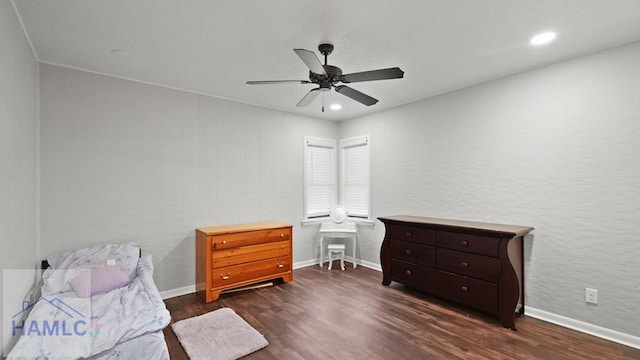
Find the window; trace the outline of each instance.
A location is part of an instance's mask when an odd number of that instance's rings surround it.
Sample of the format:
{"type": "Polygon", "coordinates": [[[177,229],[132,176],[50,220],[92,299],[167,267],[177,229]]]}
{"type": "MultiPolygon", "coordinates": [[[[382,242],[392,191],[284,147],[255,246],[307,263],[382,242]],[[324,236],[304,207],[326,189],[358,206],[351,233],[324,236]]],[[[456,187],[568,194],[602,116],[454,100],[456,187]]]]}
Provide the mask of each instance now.
{"type": "Polygon", "coordinates": [[[328,216],[332,207],[336,204],[337,197],[336,164],[336,141],[332,139],[326,139],[310,137],[305,137],[304,156],[305,160],[304,169],[304,219],[306,220],[328,216]]]}
{"type": "Polygon", "coordinates": [[[370,164],[370,144],[368,135],[367,135],[340,140],[341,171],[340,182],[340,202],[348,211],[349,217],[368,219],[370,215],[370,181],[371,177],[370,164]]]}
{"type": "Polygon", "coordinates": [[[371,215],[371,192],[370,181],[371,177],[370,144],[369,135],[364,135],[340,140],[337,147],[336,140],[311,137],[304,137],[304,220],[311,220],[328,217],[330,211],[333,206],[340,204],[347,209],[350,218],[359,219],[368,219],[371,215]],[[339,156],[340,162],[340,182],[337,181],[337,160],[339,156]]]}

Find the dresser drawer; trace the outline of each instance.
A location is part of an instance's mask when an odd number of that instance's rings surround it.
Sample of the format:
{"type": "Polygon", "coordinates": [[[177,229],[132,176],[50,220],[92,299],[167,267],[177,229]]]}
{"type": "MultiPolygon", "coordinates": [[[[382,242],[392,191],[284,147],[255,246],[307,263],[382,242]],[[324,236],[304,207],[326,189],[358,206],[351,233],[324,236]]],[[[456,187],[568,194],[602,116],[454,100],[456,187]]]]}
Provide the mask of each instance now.
{"type": "Polygon", "coordinates": [[[396,281],[425,290],[432,290],[437,286],[436,271],[435,269],[411,263],[392,259],[391,262],[392,266],[391,271],[391,278],[396,281]]]}
{"type": "Polygon", "coordinates": [[[434,247],[406,241],[391,239],[389,243],[389,249],[391,256],[391,258],[414,263],[430,267],[435,267],[436,252],[434,247]]]}
{"type": "Polygon", "coordinates": [[[435,231],[433,230],[417,227],[403,225],[389,224],[387,230],[387,234],[390,239],[402,240],[407,241],[429,245],[435,245],[435,231]]]}
{"type": "Polygon", "coordinates": [[[498,282],[502,272],[502,266],[498,258],[444,249],[438,249],[436,263],[438,269],[443,270],[492,282],[498,282]]]}
{"type": "Polygon", "coordinates": [[[439,282],[440,294],[455,301],[481,309],[492,313],[496,313],[498,308],[498,288],[497,284],[475,279],[446,272],[440,271],[437,275],[437,281],[439,282]]]}
{"type": "Polygon", "coordinates": [[[438,231],[436,237],[437,246],[456,250],[497,257],[499,256],[499,252],[500,238],[466,234],[442,231],[438,231]]]}
{"type": "Polygon", "coordinates": [[[215,269],[213,271],[212,284],[212,288],[223,287],[245,281],[251,281],[255,282],[256,279],[263,278],[291,271],[291,258],[287,256],[278,258],[260,261],[215,269]]]}
{"type": "Polygon", "coordinates": [[[277,228],[275,229],[261,230],[226,234],[214,235],[209,238],[211,238],[212,250],[218,250],[238,247],[269,242],[274,242],[278,241],[291,240],[291,233],[290,228],[277,228]]]}
{"type": "Polygon", "coordinates": [[[261,260],[285,256],[290,255],[291,241],[278,241],[256,245],[251,245],[240,247],[220,250],[212,252],[212,268],[217,268],[261,260]]]}

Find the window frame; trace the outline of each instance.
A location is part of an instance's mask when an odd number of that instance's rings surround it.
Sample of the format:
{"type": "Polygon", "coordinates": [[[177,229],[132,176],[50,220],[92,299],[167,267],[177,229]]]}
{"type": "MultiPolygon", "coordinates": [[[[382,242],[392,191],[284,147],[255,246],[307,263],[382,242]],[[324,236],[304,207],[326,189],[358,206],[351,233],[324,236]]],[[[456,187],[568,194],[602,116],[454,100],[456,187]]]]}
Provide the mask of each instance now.
{"type": "Polygon", "coordinates": [[[367,199],[366,208],[366,216],[349,214],[348,219],[363,225],[373,225],[372,214],[372,185],[371,138],[370,134],[365,134],[342,139],[334,139],[310,136],[304,136],[304,143],[303,186],[303,214],[302,225],[311,224],[326,221],[329,217],[329,212],[335,205],[342,204],[349,212],[349,208],[344,204],[345,196],[345,189],[344,174],[348,172],[345,170],[344,149],[360,145],[365,145],[367,152],[366,156],[368,164],[368,182],[366,192],[367,199]],[[309,213],[309,172],[310,150],[311,147],[332,148],[331,164],[331,168],[333,182],[329,202],[331,204],[326,213],[309,213]]]}
{"type": "Polygon", "coordinates": [[[340,203],[347,209],[349,219],[356,221],[370,221],[372,216],[371,195],[372,169],[371,158],[371,142],[369,134],[365,134],[338,140],[339,161],[339,172],[340,182],[338,187],[340,203]],[[366,148],[366,160],[367,180],[365,194],[366,192],[366,203],[364,207],[367,214],[352,214],[346,200],[348,195],[346,190],[350,184],[346,184],[348,171],[345,167],[346,163],[345,157],[346,153],[345,149],[354,148],[354,147],[365,146],[366,148]]]}
{"type": "Polygon", "coordinates": [[[303,222],[312,222],[322,220],[329,218],[329,213],[332,207],[336,204],[338,195],[337,166],[337,141],[333,139],[309,136],[305,136],[304,141],[303,192],[303,222]],[[310,213],[310,198],[311,193],[310,188],[309,167],[309,162],[312,161],[311,157],[311,148],[315,148],[313,147],[331,149],[330,162],[330,176],[332,183],[327,184],[330,189],[329,207],[326,212],[318,212],[310,213]]]}

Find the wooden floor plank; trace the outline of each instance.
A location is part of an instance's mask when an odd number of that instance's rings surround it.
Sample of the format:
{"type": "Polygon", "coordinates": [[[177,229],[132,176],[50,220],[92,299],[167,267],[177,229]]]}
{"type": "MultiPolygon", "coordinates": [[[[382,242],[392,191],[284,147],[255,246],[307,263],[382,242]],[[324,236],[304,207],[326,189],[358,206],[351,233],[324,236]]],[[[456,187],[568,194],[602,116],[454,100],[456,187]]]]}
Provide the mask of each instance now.
{"type": "MultiPolygon", "coordinates": [[[[400,284],[394,283],[387,287],[381,285],[382,276],[380,272],[362,267],[328,271],[315,265],[295,270],[294,281],[264,288],[220,295],[217,301],[205,305],[194,293],[165,300],[174,322],[225,307],[233,309],[267,338],[270,346],[244,358],[248,360],[285,359],[323,360],[341,358],[374,360],[379,359],[582,359],[640,359],[640,350],[628,347],[526,316],[516,318],[517,332],[506,329],[492,316],[409,289],[400,284]]],[[[189,359],[169,326],[164,331],[171,359],[189,359]]]]}

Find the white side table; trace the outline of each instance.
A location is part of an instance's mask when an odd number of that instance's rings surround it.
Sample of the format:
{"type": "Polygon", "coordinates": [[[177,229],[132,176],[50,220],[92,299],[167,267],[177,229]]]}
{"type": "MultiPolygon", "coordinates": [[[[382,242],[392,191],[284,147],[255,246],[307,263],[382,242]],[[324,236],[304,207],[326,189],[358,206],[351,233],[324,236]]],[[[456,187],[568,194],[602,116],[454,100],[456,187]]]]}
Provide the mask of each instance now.
{"type": "Polygon", "coordinates": [[[340,223],[342,224],[328,223],[322,223],[319,231],[320,235],[320,259],[319,266],[323,267],[325,257],[324,256],[325,249],[324,246],[324,238],[348,238],[352,239],[353,249],[353,266],[354,270],[357,266],[356,262],[356,245],[357,241],[356,236],[356,225],[354,222],[340,223]]]}

